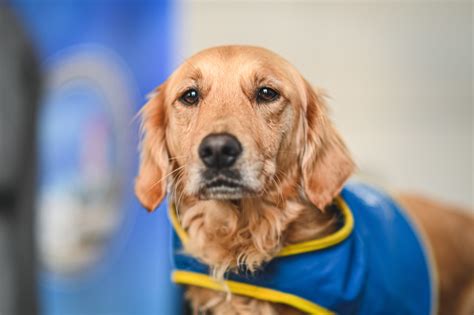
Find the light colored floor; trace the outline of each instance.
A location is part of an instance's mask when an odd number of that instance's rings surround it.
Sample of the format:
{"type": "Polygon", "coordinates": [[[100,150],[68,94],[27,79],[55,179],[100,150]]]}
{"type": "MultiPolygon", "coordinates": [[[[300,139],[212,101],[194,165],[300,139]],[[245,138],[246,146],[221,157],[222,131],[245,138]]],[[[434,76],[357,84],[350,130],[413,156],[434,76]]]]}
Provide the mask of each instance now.
{"type": "Polygon", "coordinates": [[[354,154],[363,177],[392,189],[411,190],[473,208],[473,186],[472,71],[472,2],[375,1],[371,2],[351,1],[223,1],[184,1],[181,5],[185,12],[178,29],[184,43],[176,62],[181,62],[185,56],[210,46],[233,43],[253,44],[270,48],[290,60],[310,82],[326,89],[332,97],[330,104],[334,119],[354,154]]]}

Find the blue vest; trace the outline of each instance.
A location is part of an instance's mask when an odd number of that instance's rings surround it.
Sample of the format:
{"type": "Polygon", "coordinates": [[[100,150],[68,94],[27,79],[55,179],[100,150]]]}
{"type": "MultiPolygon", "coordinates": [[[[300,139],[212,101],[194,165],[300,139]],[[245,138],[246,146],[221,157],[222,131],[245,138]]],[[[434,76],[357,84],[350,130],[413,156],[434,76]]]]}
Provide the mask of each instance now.
{"type": "Polygon", "coordinates": [[[170,217],[174,227],[173,245],[175,269],[172,275],[173,282],[188,285],[198,286],[221,291],[230,291],[235,294],[289,305],[307,313],[316,314],[395,314],[412,315],[434,314],[436,310],[435,284],[427,250],[420,236],[401,208],[389,197],[376,189],[360,183],[348,183],[336,201],[344,216],[344,222],[337,232],[327,237],[284,247],[278,255],[254,274],[242,273],[227,273],[225,281],[217,281],[209,276],[209,267],[182,252],[182,243],[187,241],[187,234],[180,226],[174,212],[170,210],[170,217]]]}

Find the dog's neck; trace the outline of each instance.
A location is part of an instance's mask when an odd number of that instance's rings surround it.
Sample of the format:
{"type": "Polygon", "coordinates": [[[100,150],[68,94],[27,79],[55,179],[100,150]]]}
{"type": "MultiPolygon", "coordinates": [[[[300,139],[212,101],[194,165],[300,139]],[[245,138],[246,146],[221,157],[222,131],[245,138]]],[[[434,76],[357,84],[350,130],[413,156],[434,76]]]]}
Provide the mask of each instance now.
{"type": "Polygon", "coordinates": [[[176,205],[182,225],[189,235],[189,240],[184,247],[187,252],[201,261],[210,266],[214,276],[218,278],[222,277],[226,271],[242,268],[251,271],[258,269],[261,265],[275,257],[283,246],[322,237],[335,231],[338,225],[337,221],[338,213],[331,208],[324,211],[319,210],[310,203],[295,189],[283,191],[275,191],[264,196],[252,198],[245,198],[237,201],[217,200],[201,200],[183,197],[176,205]]]}

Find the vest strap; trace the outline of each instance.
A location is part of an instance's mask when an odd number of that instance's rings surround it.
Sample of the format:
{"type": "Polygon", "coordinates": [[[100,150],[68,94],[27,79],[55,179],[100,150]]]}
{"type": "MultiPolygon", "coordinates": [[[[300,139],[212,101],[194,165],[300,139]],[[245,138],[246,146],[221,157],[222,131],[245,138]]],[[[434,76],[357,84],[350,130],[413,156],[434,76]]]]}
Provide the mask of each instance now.
{"type": "MultiPolygon", "coordinates": [[[[349,207],[343,199],[343,198],[339,196],[335,198],[336,204],[343,214],[344,222],[342,227],[332,234],[324,237],[313,240],[301,242],[300,243],[288,245],[282,248],[280,252],[276,256],[282,257],[320,250],[336,245],[342,242],[349,237],[354,228],[354,220],[353,215],[349,207]]],[[[179,221],[174,204],[169,205],[169,218],[176,233],[183,244],[187,242],[189,238],[186,232],[182,227],[179,221]]]]}
{"type": "Polygon", "coordinates": [[[306,313],[318,315],[323,315],[336,314],[319,305],[294,295],[271,289],[234,281],[228,280],[219,281],[207,275],[195,272],[176,270],[172,274],[172,281],[176,283],[187,285],[197,286],[217,291],[227,292],[229,291],[235,294],[249,297],[274,303],[279,303],[291,306],[306,313]]]}

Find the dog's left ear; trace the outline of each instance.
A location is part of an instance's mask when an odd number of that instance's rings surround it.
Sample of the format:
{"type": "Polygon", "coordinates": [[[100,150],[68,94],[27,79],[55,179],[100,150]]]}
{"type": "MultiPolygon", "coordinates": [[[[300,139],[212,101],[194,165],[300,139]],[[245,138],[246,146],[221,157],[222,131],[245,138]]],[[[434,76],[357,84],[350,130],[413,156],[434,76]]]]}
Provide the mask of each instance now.
{"type": "Polygon", "coordinates": [[[141,128],[143,133],[143,138],[140,145],[141,153],[139,172],[135,182],[135,193],[141,204],[149,211],[153,211],[161,203],[165,196],[167,183],[167,175],[170,167],[168,150],[166,146],[165,133],[167,123],[166,114],[166,110],[164,102],[164,84],[156,89],[156,93],[153,94],[148,102],[142,109],[140,113],[142,120],[141,128]]]}
{"type": "Polygon", "coordinates": [[[312,88],[310,84],[305,81],[306,99],[305,97],[306,104],[303,104],[303,121],[305,136],[305,141],[304,152],[301,161],[302,177],[304,190],[310,202],[314,204],[318,209],[323,210],[340,192],[345,182],[354,170],[355,166],[353,161],[344,143],[332,124],[327,115],[327,110],[323,94],[312,88]]]}

